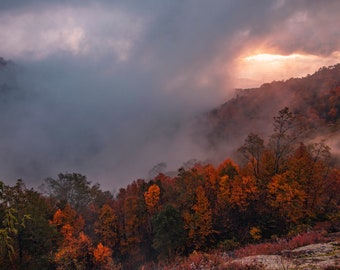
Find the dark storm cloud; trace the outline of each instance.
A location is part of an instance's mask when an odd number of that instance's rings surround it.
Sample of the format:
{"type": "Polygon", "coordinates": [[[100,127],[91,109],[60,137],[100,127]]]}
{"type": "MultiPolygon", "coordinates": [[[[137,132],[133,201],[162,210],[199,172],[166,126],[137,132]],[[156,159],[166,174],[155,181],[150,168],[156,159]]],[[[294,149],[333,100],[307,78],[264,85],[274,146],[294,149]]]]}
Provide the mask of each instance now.
{"type": "Polygon", "coordinates": [[[22,178],[38,183],[44,178],[65,171],[77,171],[88,175],[91,180],[98,181],[106,188],[113,188],[125,184],[138,177],[144,177],[152,166],[163,161],[168,162],[168,169],[175,169],[190,158],[207,159],[213,154],[193,143],[200,132],[189,127],[193,117],[220,104],[231,95],[233,86],[229,82],[227,70],[232,71],[232,61],[251,46],[263,45],[275,48],[285,53],[297,51],[319,54],[329,54],[339,49],[339,36],[336,29],[338,1],[268,1],[187,1],[42,1],[36,0],[0,2],[0,37],[3,43],[0,47],[0,55],[15,61],[19,69],[12,72],[16,77],[9,83],[18,94],[8,97],[1,109],[0,161],[1,167],[0,178],[9,181],[22,178]]]}

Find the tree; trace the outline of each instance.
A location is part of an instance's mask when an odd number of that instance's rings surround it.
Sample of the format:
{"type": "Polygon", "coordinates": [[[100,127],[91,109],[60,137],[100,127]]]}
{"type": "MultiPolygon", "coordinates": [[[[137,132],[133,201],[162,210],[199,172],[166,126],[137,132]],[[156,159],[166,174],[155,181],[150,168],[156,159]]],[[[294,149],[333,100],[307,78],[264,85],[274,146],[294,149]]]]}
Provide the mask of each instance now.
{"type": "Polygon", "coordinates": [[[199,171],[196,166],[186,171],[183,167],[179,169],[179,173],[175,181],[176,197],[173,202],[176,208],[182,212],[191,209],[195,202],[196,198],[196,187],[203,185],[205,181],[205,177],[201,174],[200,175],[199,171]]]}
{"type": "Polygon", "coordinates": [[[6,265],[6,264],[9,260],[10,266],[11,264],[14,269],[16,253],[15,248],[15,238],[17,237],[18,233],[17,226],[19,222],[18,221],[17,217],[15,216],[16,212],[16,210],[12,208],[8,208],[3,211],[2,223],[0,229],[0,261],[2,265],[6,265]]]}
{"type": "Polygon", "coordinates": [[[273,213],[277,212],[280,214],[281,220],[285,222],[281,225],[290,224],[298,224],[305,216],[304,203],[306,199],[306,194],[303,189],[302,185],[295,179],[296,175],[291,171],[287,171],[286,173],[280,174],[275,175],[271,181],[268,186],[268,190],[271,197],[269,198],[270,205],[274,208],[273,213]]]}
{"type": "Polygon", "coordinates": [[[106,204],[100,209],[97,221],[95,223],[95,233],[99,236],[100,242],[102,242],[104,245],[113,250],[116,248],[119,242],[119,229],[118,218],[112,207],[107,204],[106,204]]]}
{"type": "Polygon", "coordinates": [[[52,210],[45,199],[40,194],[33,190],[28,190],[22,181],[18,180],[16,184],[12,187],[0,183],[0,217],[2,221],[0,225],[0,245],[2,249],[0,252],[0,260],[3,267],[10,265],[14,268],[22,268],[26,267],[31,268],[48,267],[50,264],[50,254],[53,249],[53,243],[55,234],[53,228],[50,227],[48,220],[52,212],[52,210]]]}
{"type": "Polygon", "coordinates": [[[44,197],[39,193],[31,189],[25,189],[25,196],[27,201],[25,206],[23,209],[19,210],[20,216],[25,215],[25,213],[29,213],[29,219],[25,222],[25,226],[20,229],[19,245],[22,255],[22,266],[31,269],[51,268],[51,255],[56,249],[56,240],[58,237],[57,231],[50,225],[49,220],[50,220],[54,210],[48,199],[44,197]]]}
{"type": "Polygon", "coordinates": [[[50,222],[51,225],[57,228],[58,232],[59,230],[60,232],[65,225],[69,225],[73,228],[74,232],[76,235],[78,234],[84,229],[85,223],[84,219],[68,204],[63,208],[65,209],[59,209],[54,213],[53,218],[50,222]]]}
{"type": "Polygon", "coordinates": [[[60,173],[57,179],[49,178],[46,179],[44,188],[46,193],[51,196],[57,199],[61,203],[61,207],[67,204],[71,204],[69,205],[78,212],[85,210],[88,206],[96,200],[100,192],[99,189],[99,184],[91,185],[91,182],[87,180],[86,176],[76,173],[65,173],[67,174],[60,173]]]}
{"type": "Polygon", "coordinates": [[[232,226],[230,218],[231,216],[232,205],[230,203],[232,188],[231,182],[239,175],[239,168],[231,159],[227,159],[218,166],[217,171],[219,177],[217,193],[216,201],[217,199],[216,205],[214,209],[214,213],[215,219],[214,227],[222,237],[226,237],[232,226]]]}
{"type": "Polygon", "coordinates": [[[161,258],[171,258],[181,252],[181,250],[185,241],[184,223],[182,218],[178,210],[176,210],[172,205],[167,205],[164,209],[159,212],[152,220],[154,231],[155,237],[154,235],[153,246],[159,253],[161,258]]]}
{"type": "Polygon", "coordinates": [[[139,214],[139,198],[135,196],[130,196],[125,199],[124,204],[124,233],[125,235],[124,240],[124,245],[127,249],[126,252],[130,252],[132,251],[134,252],[138,250],[139,252],[139,245],[142,241],[141,235],[139,229],[142,224],[139,214]]]}
{"type": "Polygon", "coordinates": [[[329,173],[329,177],[328,177],[324,187],[325,192],[322,195],[322,203],[324,211],[323,214],[324,216],[328,216],[329,219],[335,223],[335,227],[338,227],[340,224],[340,195],[339,197],[340,191],[340,169],[334,168],[332,168],[329,173]]]}
{"type": "Polygon", "coordinates": [[[80,216],[77,213],[68,203],[64,209],[58,209],[55,213],[51,222],[50,221],[51,225],[55,227],[63,237],[60,239],[57,251],[54,255],[54,260],[57,265],[57,269],[92,269],[94,264],[93,249],[93,244],[91,239],[84,233],[83,229],[85,225],[84,219],[80,216]]]}
{"type": "Polygon", "coordinates": [[[55,255],[55,261],[57,265],[57,270],[72,269],[78,269],[82,270],[89,269],[93,269],[94,262],[93,253],[93,249],[91,241],[82,231],[77,235],[75,235],[72,227],[68,224],[63,227],[62,232],[64,236],[64,242],[59,248],[55,255]]]}
{"type": "Polygon", "coordinates": [[[148,208],[148,211],[152,214],[153,214],[159,201],[160,197],[160,189],[158,185],[154,184],[152,184],[149,188],[147,192],[144,193],[145,202],[148,208]]]}
{"type": "Polygon", "coordinates": [[[287,160],[288,170],[286,171],[293,173],[295,178],[301,185],[306,195],[305,202],[303,208],[306,213],[306,217],[311,218],[316,218],[323,210],[322,200],[323,194],[328,192],[325,187],[329,177],[331,156],[330,157],[329,147],[322,142],[320,143],[314,143],[307,146],[301,143],[292,157],[287,160]]]}
{"type": "Polygon", "coordinates": [[[144,198],[144,193],[147,189],[147,185],[144,180],[139,179],[126,187],[126,189],[122,189],[118,197],[117,203],[120,209],[116,212],[120,214],[120,219],[121,244],[121,252],[124,258],[129,265],[136,265],[146,260],[146,257],[150,256],[151,241],[149,233],[149,227],[147,223],[147,210],[144,198]]]}
{"type": "Polygon", "coordinates": [[[274,132],[270,139],[270,147],[274,154],[274,164],[273,173],[276,174],[280,172],[285,158],[291,150],[293,145],[296,141],[298,137],[296,133],[293,132],[296,125],[296,119],[292,112],[290,111],[288,107],[286,107],[279,111],[279,115],[274,118],[274,132]]]}
{"type": "Polygon", "coordinates": [[[243,156],[250,165],[253,171],[253,174],[256,179],[260,178],[260,167],[261,169],[260,163],[262,156],[263,153],[265,149],[264,145],[264,141],[258,135],[251,133],[250,133],[246,139],[244,145],[239,148],[238,150],[243,156]]]}
{"type": "Polygon", "coordinates": [[[250,176],[237,176],[234,180],[230,182],[231,188],[230,196],[229,201],[232,207],[237,207],[240,211],[245,211],[252,200],[255,200],[258,193],[258,189],[256,184],[256,180],[254,177],[250,176]]]}
{"type": "Polygon", "coordinates": [[[104,270],[109,270],[116,269],[112,257],[112,250],[109,248],[99,243],[95,249],[93,251],[95,268],[97,269],[104,270]]]}
{"type": "Polygon", "coordinates": [[[185,228],[188,232],[188,241],[193,245],[195,249],[202,249],[205,245],[209,239],[209,237],[213,234],[212,223],[212,211],[208,200],[205,194],[205,192],[202,186],[199,186],[196,190],[196,203],[192,207],[192,212],[184,212],[185,228]]]}

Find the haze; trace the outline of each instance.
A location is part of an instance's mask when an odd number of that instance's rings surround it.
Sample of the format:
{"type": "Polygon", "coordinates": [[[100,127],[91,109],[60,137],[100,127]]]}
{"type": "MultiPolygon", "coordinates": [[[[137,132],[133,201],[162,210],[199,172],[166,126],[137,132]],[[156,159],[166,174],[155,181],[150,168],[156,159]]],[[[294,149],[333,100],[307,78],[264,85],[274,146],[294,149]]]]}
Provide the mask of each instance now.
{"type": "Polygon", "coordinates": [[[86,175],[90,181],[99,182],[103,188],[112,190],[139,178],[144,178],[152,167],[161,162],[165,162],[168,170],[176,170],[182,163],[194,158],[202,161],[215,155],[196,142],[195,138],[200,131],[192,128],[191,124],[195,117],[221,104],[234,94],[233,88],[258,86],[267,81],[280,80],[306,75],[325,65],[330,65],[340,62],[340,36],[339,23],[340,1],[285,0],[241,1],[183,1],[179,0],[163,1],[91,1],[2,0],[0,4],[0,56],[15,63],[0,70],[0,82],[9,86],[17,92],[2,98],[0,122],[0,179],[7,183],[12,183],[20,177],[32,185],[39,185],[45,177],[55,177],[60,172],[78,172],[86,175]]]}

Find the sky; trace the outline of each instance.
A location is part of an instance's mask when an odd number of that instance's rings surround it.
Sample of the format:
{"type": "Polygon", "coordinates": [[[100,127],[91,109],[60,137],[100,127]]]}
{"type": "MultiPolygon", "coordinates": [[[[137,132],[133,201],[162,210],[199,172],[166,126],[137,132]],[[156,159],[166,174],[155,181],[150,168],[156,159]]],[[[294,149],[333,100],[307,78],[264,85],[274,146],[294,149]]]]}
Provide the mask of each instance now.
{"type": "Polygon", "coordinates": [[[0,0],[0,57],[11,61],[12,65],[0,69],[0,85],[6,83],[13,91],[3,94],[0,119],[0,179],[9,184],[20,178],[32,185],[38,185],[47,177],[56,177],[59,172],[78,172],[86,175],[91,182],[99,182],[104,189],[113,190],[129,183],[133,180],[147,177],[148,171],[160,162],[165,162],[168,170],[175,170],[185,162],[192,159],[205,160],[214,155],[194,140],[202,131],[193,128],[194,118],[220,105],[233,96],[235,88],[257,87],[266,82],[304,76],[320,68],[340,62],[340,1],[336,0],[211,0],[147,0],[143,1],[133,0],[116,1],[112,0],[24,0],[0,0]]]}

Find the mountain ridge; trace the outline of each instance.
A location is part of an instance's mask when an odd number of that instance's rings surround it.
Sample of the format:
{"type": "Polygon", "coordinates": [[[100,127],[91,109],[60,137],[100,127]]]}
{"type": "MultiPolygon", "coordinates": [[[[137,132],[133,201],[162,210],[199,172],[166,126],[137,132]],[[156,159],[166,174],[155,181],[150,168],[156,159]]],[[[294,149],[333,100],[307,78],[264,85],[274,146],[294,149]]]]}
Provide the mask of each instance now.
{"type": "MultiPolygon", "coordinates": [[[[272,131],[272,126],[267,124],[272,122],[272,118],[281,108],[288,107],[292,111],[297,118],[300,126],[306,131],[305,137],[310,140],[331,138],[331,142],[339,129],[340,105],[340,64],[321,68],[313,74],[302,78],[292,78],[285,81],[274,81],[270,83],[264,83],[258,88],[236,89],[234,97],[216,108],[210,111],[199,119],[200,125],[206,127],[204,134],[207,146],[217,150],[222,148],[223,156],[226,152],[235,150],[230,145],[239,145],[249,133],[255,133],[266,139],[272,131]]],[[[335,152],[340,151],[340,145],[335,143],[335,152]]]]}

